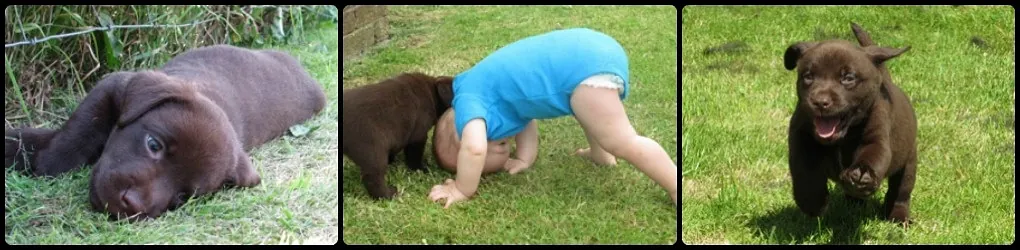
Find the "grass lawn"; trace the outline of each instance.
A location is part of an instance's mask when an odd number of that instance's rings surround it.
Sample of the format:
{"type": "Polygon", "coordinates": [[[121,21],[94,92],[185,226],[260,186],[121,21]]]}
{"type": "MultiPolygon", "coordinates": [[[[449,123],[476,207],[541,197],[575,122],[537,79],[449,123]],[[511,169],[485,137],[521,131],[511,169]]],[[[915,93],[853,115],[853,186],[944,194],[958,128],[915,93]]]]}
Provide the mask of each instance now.
{"type": "MultiPolygon", "coordinates": [[[[337,43],[338,32],[335,28],[306,32],[306,43],[275,47],[296,57],[323,86],[328,100],[326,107],[321,113],[304,124],[320,128],[302,138],[287,137],[273,141],[254,150],[250,156],[262,179],[261,185],[252,189],[224,191],[192,201],[175,211],[167,213],[154,220],[132,223],[124,221],[110,222],[106,214],[93,212],[89,209],[87,185],[90,167],[52,179],[32,178],[7,170],[5,174],[5,241],[9,244],[278,244],[333,244],[338,241],[338,146],[338,65],[340,60],[337,43]]],[[[52,121],[50,127],[59,126],[64,121],[52,121]]]]}
{"type": "Polygon", "coordinates": [[[693,7],[683,8],[682,141],[682,241],[687,244],[1011,244],[1015,239],[1015,110],[1014,106],[1015,78],[1014,8],[1008,7],[968,6],[910,7],[693,7]],[[833,38],[855,41],[849,25],[853,21],[861,25],[879,45],[893,47],[913,46],[911,50],[887,63],[895,83],[905,91],[913,103],[918,121],[918,169],[911,209],[914,224],[906,230],[879,218],[879,208],[886,184],[862,207],[847,204],[840,190],[830,181],[829,211],[817,219],[804,216],[793,201],[787,158],[787,130],[796,100],[794,89],[795,73],[784,68],[782,56],[787,47],[795,42],[833,38]]]}
{"type": "MultiPolygon", "coordinates": [[[[360,181],[360,170],[347,159],[343,168],[343,240],[348,244],[674,244],[677,240],[677,213],[667,193],[631,165],[623,162],[615,167],[596,167],[581,159],[569,155],[576,149],[587,146],[583,131],[573,117],[539,121],[540,143],[539,158],[531,170],[515,176],[502,173],[484,177],[475,198],[446,210],[426,197],[431,187],[454,176],[439,169],[430,153],[426,153],[426,161],[432,171],[426,174],[408,170],[400,157],[390,168],[387,180],[402,193],[392,201],[372,201],[360,181]]],[[[391,40],[360,60],[344,64],[343,87],[350,88],[371,84],[404,72],[418,71],[436,75],[455,75],[467,69],[496,49],[524,37],[564,28],[585,27],[596,29],[615,37],[627,51],[630,61],[632,92],[624,104],[638,132],[660,143],[675,160],[677,155],[677,10],[672,6],[649,7],[577,7],[555,6],[527,7],[390,7],[391,40]]]]}

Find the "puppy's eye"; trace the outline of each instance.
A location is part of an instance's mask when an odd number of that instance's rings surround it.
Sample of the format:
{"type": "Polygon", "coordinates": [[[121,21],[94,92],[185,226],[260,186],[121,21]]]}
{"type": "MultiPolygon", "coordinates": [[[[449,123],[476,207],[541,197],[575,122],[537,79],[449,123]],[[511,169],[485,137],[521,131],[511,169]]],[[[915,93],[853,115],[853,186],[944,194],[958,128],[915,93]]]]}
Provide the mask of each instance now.
{"type": "Polygon", "coordinates": [[[809,71],[804,73],[803,78],[805,84],[811,84],[811,83],[813,80],[813,75],[809,71]]]}
{"type": "Polygon", "coordinates": [[[146,145],[150,152],[155,153],[161,152],[164,148],[163,144],[159,141],[150,135],[146,135],[145,142],[146,140],[146,145]]]}
{"type": "Polygon", "coordinates": [[[842,77],[841,82],[842,84],[847,85],[853,84],[857,80],[854,73],[847,73],[842,77]]]}

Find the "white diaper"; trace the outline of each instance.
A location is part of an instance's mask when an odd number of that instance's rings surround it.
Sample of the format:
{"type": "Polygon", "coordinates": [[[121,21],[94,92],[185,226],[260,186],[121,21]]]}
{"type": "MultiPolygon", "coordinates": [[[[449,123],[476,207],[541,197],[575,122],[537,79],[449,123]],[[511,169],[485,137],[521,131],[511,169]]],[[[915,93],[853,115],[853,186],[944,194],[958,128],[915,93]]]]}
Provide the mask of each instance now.
{"type": "Polygon", "coordinates": [[[608,73],[600,73],[587,78],[580,83],[582,85],[598,88],[616,89],[622,94],[624,91],[624,80],[620,77],[614,74],[608,73]]]}

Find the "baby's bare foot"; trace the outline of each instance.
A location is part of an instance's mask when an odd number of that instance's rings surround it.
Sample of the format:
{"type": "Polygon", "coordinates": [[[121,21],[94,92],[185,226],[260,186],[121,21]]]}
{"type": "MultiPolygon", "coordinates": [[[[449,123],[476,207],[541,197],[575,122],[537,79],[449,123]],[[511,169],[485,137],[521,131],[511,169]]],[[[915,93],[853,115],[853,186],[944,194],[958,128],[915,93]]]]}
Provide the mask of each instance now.
{"type": "Polygon", "coordinates": [[[593,162],[597,165],[606,166],[616,166],[617,164],[616,158],[610,154],[606,153],[606,154],[597,155],[593,155],[590,148],[585,148],[583,149],[578,149],[574,154],[584,158],[585,158],[593,162]]]}

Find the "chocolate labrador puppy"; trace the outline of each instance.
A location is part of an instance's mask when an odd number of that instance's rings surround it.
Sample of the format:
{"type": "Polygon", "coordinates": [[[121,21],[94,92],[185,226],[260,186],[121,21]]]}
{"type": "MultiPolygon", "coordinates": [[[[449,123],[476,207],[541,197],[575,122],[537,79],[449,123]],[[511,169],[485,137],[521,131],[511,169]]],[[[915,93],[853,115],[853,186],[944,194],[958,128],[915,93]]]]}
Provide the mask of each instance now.
{"type": "Polygon", "coordinates": [[[889,187],[885,197],[883,212],[887,219],[897,222],[909,223],[910,196],[914,186],[917,161],[916,138],[917,122],[909,98],[892,81],[884,62],[908,51],[910,47],[902,49],[878,47],[859,25],[851,24],[860,47],[843,40],[833,40],[818,42],[800,42],[789,46],[784,55],[785,67],[789,70],[797,69],[796,87],[798,99],[789,127],[789,162],[795,202],[802,211],[811,216],[817,216],[825,211],[828,194],[826,178],[837,181],[851,201],[858,202],[872,195],[887,177],[889,187]]]}
{"type": "Polygon", "coordinates": [[[436,122],[439,116],[449,108],[453,98],[452,83],[453,78],[445,76],[434,77],[419,73],[405,73],[395,77],[370,85],[343,92],[343,141],[342,150],[362,171],[362,181],[370,196],[375,199],[390,199],[396,194],[396,190],[387,184],[385,177],[388,167],[397,153],[404,151],[407,166],[412,169],[424,171],[428,170],[423,164],[423,158],[428,132],[436,122]]]}
{"type": "Polygon", "coordinates": [[[110,212],[112,218],[154,218],[183,204],[188,198],[216,192],[223,187],[252,187],[260,184],[260,177],[253,167],[246,151],[283,134],[289,127],[308,119],[323,109],[325,102],[323,90],[293,57],[281,52],[268,50],[251,50],[225,45],[216,45],[191,50],[173,58],[160,69],[135,72],[122,71],[106,75],[86,97],[65,124],[58,130],[28,128],[5,131],[5,165],[40,176],[55,176],[87,164],[93,164],[89,190],[90,202],[94,210],[110,212]]]}

